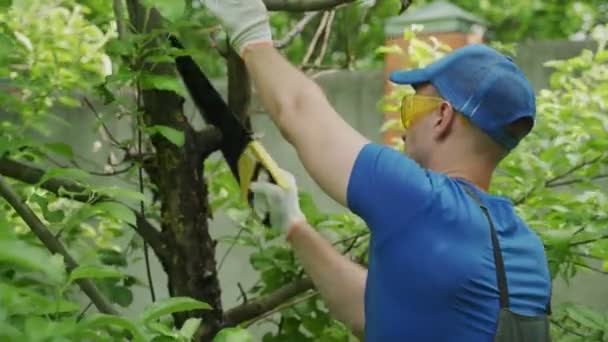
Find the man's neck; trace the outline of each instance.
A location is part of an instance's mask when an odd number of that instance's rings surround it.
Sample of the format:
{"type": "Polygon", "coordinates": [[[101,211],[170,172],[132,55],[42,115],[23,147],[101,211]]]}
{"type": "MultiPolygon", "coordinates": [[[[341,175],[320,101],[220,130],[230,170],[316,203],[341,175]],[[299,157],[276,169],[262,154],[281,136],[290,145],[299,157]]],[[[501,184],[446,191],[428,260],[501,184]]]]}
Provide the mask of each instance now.
{"type": "Polygon", "coordinates": [[[457,160],[439,159],[430,162],[429,169],[444,174],[451,178],[462,179],[469,182],[484,192],[488,192],[491,180],[491,178],[495,168],[484,161],[475,160],[467,159],[469,160],[462,159],[458,161],[457,160]]]}

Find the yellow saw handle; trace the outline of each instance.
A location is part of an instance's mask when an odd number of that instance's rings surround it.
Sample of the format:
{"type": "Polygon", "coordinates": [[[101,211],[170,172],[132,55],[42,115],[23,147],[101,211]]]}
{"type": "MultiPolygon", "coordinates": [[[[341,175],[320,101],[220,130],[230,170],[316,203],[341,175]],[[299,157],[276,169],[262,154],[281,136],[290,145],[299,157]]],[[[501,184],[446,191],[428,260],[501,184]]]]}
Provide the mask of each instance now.
{"type": "Polygon", "coordinates": [[[260,162],[280,187],[287,190],[289,186],[288,180],[284,176],[279,167],[259,141],[252,140],[247,146],[241,155],[238,161],[238,169],[242,195],[246,198],[254,172],[256,163],[260,162]]]}

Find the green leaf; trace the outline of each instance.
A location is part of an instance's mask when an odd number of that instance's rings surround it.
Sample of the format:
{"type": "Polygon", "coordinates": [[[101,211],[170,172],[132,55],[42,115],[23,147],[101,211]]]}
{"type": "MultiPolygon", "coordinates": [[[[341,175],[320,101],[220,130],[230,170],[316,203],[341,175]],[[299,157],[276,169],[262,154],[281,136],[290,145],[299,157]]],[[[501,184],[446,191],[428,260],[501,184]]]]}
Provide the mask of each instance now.
{"type": "Polygon", "coordinates": [[[151,126],[146,129],[149,133],[156,133],[160,134],[177,146],[180,147],[183,145],[185,140],[184,133],[171,127],[159,125],[151,126]]]}
{"type": "Polygon", "coordinates": [[[70,283],[80,279],[88,278],[92,279],[113,278],[123,278],[127,276],[117,269],[110,267],[106,266],[88,265],[81,265],[73,270],[70,274],[68,282],[70,283]]]}
{"type": "Polygon", "coordinates": [[[399,46],[395,44],[396,45],[386,46],[382,46],[375,49],[375,53],[378,54],[404,54],[404,53],[403,49],[399,46]]]}
{"type": "Polygon", "coordinates": [[[157,301],[145,309],[139,320],[145,323],[152,321],[165,315],[171,314],[176,312],[180,312],[201,309],[211,309],[211,306],[206,303],[187,297],[171,297],[166,299],[157,301]]]}
{"type": "Polygon", "coordinates": [[[185,10],[185,0],[145,0],[144,3],[148,6],[152,6],[156,8],[164,18],[172,22],[174,22],[183,17],[185,10]]]}
{"type": "Polygon", "coordinates": [[[65,272],[64,265],[57,262],[57,258],[50,257],[49,253],[41,248],[38,248],[20,241],[0,240],[0,262],[5,262],[21,266],[27,269],[42,272],[48,277],[48,279],[56,283],[62,283],[65,278],[65,272]]]}
{"type": "Polygon", "coordinates": [[[121,266],[123,267],[127,266],[127,262],[126,258],[124,254],[113,249],[100,248],[97,252],[98,257],[101,262],[107,265],[117,266],[121,266]]]}
{"type": "Polygon", "coordinates": [[[253,337],[250,332],[242,328],[234,327],[226,328],[221,330],[214,338],[211,342],[254,342],[253,337]]]}
{"type": "Polygon", "coordinates": [[[93,209],[100,212],[106,213],[110,215],[116,219],[127,223],[132,225],[136,225],[136,217],[134,212],[130,209],[124,205],[119,203],[113,202],[102,202],[93,206],[93,209]]]}
{"type": "Polygon", "coordinates": [[[65,214],[61,209],[52,211],[48,209],[48,200],[44,197],[37,194],[33,194],[30,198],[30,202],[31,201],[38,204],[42,211],[44,219],[51,223],[56,223],[61,222],[65,218],[65,214]]]}
{"type": "Polygon", "coordinates": [[[576,321],[581,324],[589,328],[601,330],[605,328],[606,324],[608,323],[605,317],[600,313],[589,308],[579,305],[568,307],[567,311],[570,316],[576,321]]]}
{"type": "Polygon", "coordinates": [[[180,335],[179,333],[174,331],[170,327],[165,324],[158,322],[147,322],[147,327],[151,330],[164,336],[173,338],[173,340],[176,340],[180,335]]]}
{"type": "Polygon", "coordinates": [[[31,289],[9,285],[9,284],[0,283],[0,303],[11,303],[11,314],[36,314],[40,315],[75,312],[80,310],[80,305],[76,303],[62,299],[57,299],[43,295],[31,289]]]}
{"type": "Polygon", "coordinates": [[[143,332],[132,322],[126,318],[118,316],[110,315],[106,314],[94,313],[83,320],[80,324],[83,328],[105,328],[108,326],[118,327],[126,330],[130,332],[133,336],[133,341],[138,342],[142,342],[145,340],[143,332]]]}
{"type": "Polygon", "coordinates": [[[140,192],[132,190],[127,188],[115,186],[111,186],[107,187],[96,187],[94,190],[101,195],[111,197],[117,200],[122,200],[126,201],[131,200],[138,201],[142,201],[146,202],[147,200],[146,196],[140,192]]]}
{"type": "Polygon", "coordinates": [[[12,3],[12,0],[0,0],[0,9],[5,10],[6,10],[11,7],[12,3]]]}
{"type": "Polygon", "coordinates": [[[54,178],[63,178],[72,180],[77,181],[85,182],[90,179],[90,174],[85,171],[81,169],[73,168],[49,168],[42,178],[40,179],[39,184],[43,184],[47,181],[54,178]]]}
{"type": "Polygon", "coordinates": [[[189,318],[183,325],[180,330],[180,335],[190,341],[194,336],[200,325],[202,321],[202,319],[198,318],[189,318]]]}
{"type": "Polygon", "coordinates": [[[44,145],[45,148],[53,152],[66,157],[69,158],[73,158],[74,154],[71,146],[65,143],[59,142],[55,142],[57,143],[48,143],[44,145]]]}
{"type": "Polygon", "coordinates": [[[67,96],[59,96],[58,99],[59,102],[64,105],[68,107],[75,108],[79,107],[81,105],[79,101],[71,97],[67,96]]]}
{"type": "Polygon", "coordinates": [[[184,88],[182,83],[176,77],[172,76],[164,75],[159,75],[146,73],[141,76],[141,85],[142,89],[154,89],[161,90],[172,91],[181,96],[186,98],[186,92],[184,88]]]}
{"type": "Polygon", "coordinates": [[[110,289],[111,293],[110,298],[114,302],[125,308],[130,306],[133,302],[133,292],[129,288],[122,286],[114,286],[110,289]]]}

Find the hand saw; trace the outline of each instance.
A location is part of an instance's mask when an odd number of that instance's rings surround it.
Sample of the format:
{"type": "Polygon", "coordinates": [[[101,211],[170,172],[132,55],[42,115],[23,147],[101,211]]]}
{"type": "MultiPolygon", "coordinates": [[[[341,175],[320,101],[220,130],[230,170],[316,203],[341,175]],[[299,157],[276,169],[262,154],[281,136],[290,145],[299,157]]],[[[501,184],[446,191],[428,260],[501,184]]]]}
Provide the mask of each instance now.
{"type": "MultiPolygon", "coordinates": [[[[174,58],[177,69],[195,105],[207,123],[219,129],[222,135],[221,151],[231,171],[239,183],[242,196],[253,206],[253,196],[249,188],[252,181],[257,178],[262,170],[268,173],[271,182],[287,189],[289,184],[279,167],[259,141],[254,139],[252,130],[247,127],[228,106],[219,93],[213,86],[207,77],[198,66],[191,56],[185,55],[179,55],[174,58]]],[[[176,37],[171,36],[170,40],[173,47],[180,49],[185,49],[176,37]]]]}

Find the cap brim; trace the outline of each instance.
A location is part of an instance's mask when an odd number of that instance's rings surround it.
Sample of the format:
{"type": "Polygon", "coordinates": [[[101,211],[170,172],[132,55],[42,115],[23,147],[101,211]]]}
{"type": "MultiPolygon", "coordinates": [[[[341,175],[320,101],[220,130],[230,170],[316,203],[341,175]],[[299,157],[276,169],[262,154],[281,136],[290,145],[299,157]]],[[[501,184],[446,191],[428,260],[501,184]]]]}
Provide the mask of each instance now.
{"type": "Polygon", "coordinates": [[[399,84],[405,84],[414,85],[422,83],[430,82],[430,77],[429,77],[426,69],[413,69],[411,70],[403,70],[391,72],[389,76],[390,81],[399,84]]]}

